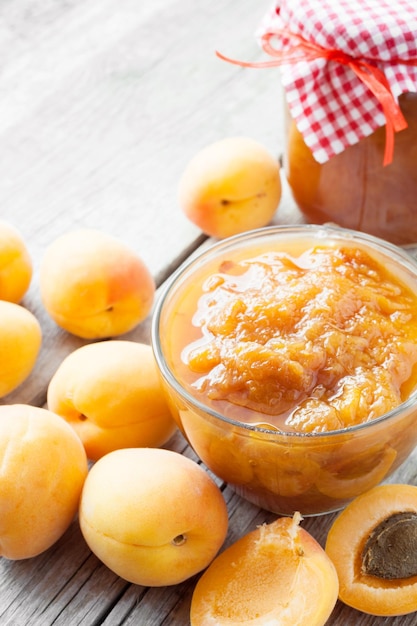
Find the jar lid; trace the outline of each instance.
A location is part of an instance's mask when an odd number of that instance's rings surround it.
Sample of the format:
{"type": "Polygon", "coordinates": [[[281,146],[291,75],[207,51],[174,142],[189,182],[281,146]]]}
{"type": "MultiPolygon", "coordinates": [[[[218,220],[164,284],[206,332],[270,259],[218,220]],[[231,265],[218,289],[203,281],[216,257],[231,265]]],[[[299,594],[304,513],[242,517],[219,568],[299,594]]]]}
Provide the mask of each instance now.
{"type": "Polygon", "coordinates": [[[278,0],[265,18],[258,34],[265,51],[273,57],[269,62],[249,64],[253,66],[280,65],[283,85],[291,114],[298,128],[317,161],[321,163],[385,125],[387,129],[387,143],[384,163],[388,164],[392,158],[395,131],[403,130],[407,125],[398,106],[398,95],[407,92],[417,92],[417,0],[278,0]]]}

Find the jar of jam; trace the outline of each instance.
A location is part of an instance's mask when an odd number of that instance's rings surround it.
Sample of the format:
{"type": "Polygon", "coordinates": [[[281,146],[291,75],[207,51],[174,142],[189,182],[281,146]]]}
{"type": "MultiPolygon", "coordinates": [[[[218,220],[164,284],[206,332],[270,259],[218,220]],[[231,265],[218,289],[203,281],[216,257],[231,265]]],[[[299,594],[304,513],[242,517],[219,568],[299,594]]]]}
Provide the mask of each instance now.
{"type": "Polygon", "coordinates": [[[372,0],[279,0],[272,12],[267,16],[260,35],[262,47],[271,56],[268,62],[251,65],[279,66],[286,100],[287,116],[287,133],[284,160],[285,171],[294,199],[308,221],[315,223],[332,222],[342,226],[372,234],[400,245],[417,243],[417,4],[412,0],[382,1],[377,4],[372,0]]]}
{"type": "Polygon", "coordinates": [[[400,96],[399,103],[409,126],[396,136],[394,157],[391,164],[383,166],[384,139],[384,129],[380,128],[324,163],[317,162],[292,119],[287,115],[287,137],[284,164],[286,176],[296,203],[308,221],[314,223],[333,222],[345,227],[369,233],[400,245],[417,242],[417,93],[407,93],[400,96]]]}

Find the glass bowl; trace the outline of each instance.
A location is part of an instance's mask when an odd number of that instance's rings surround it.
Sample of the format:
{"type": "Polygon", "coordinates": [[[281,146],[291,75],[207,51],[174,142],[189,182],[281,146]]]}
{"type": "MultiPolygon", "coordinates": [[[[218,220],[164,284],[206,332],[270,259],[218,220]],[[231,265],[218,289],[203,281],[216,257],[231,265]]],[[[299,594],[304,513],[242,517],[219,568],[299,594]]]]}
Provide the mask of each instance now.
{"type": "Polygon", "coordinates": [[[417,263],[401,248],[367,234],[331,226],[302,225],[263,228],[223,240],[194,255],[174,273],[161,290],[154,311],[152,327],[152,345],[165,391],[178,426],[196,453],[208,468],[243,497],[262,508],[279,514],[290,515],[297,511],[304,515],[317,515],[341,509],[352,499],[389,477],[411,453],[417,442],[417,306],[417,263]],[[343,276],[357,269],[368,290],[376,289],[377,312],[354,337],[348,329],[363,309],[351,294],[336,297],[345,299],[343,315],[320,331],[321,318],[316,306],[325,310],[329,303],[326,271],[317,285],[317,274],[312,274],[298,291],[304,300],[292,295],[293,281],[291,264],[295,262],[294,276],[316,266],[310,251],[322,249],[332,258],[342,250],[356,259],[346,272],[342,261],[338,270],[343,276]],[[293,352],[298,350],[305,362],[311,360],[309,392],[298,390],[297,364],[283,356],[277,367],[285,369],[283,380],[291,383],[282,397],[298,397],[303,408],[297,419],[274,415],[277,407],[268,395],[277,370],[264,352],[265,334],[274,347],[282,340],[276,330],[270,330],[271,320],[278,309],[285,318],[293,352]],[[330,350],[333,356],[324,377],[333,380],[339,367],[339,352],[341,344],[347,344],[347,357],[341,357],[346,376],[332,391],[324,393],[322,384],[318,384],[317,355],[330,350]],[[371,363],[369,370],[383,375],[377,386],[369,391],[366,386],[368,355],[366,344],[378,337],[377,359],[388,359],[388,365],[371,363]],[[285,254],[289,283],[271,289],[269,259],[281,259],[285,254]],[[390,398],[391,382],[384,386],[385,368],[401,379],[401,399],[381,413],[380,402],[390,398]],[[260,351],[249,367],[246,362],[244,383],[236,382],[240,368],[239,354],[232,352],[237,341],[242,352],[254,346],[260,351]],[[247,306],[243,314],[233,297],[237,293],[239,302],[257,286],[265,306],[247,306]],[[325,398],[336,406],[342,406],[344,415],[353,415],[353,422],[328,422],[325,398]],[[314,285],[319,304],[315,305],[314,322],[303,326],[309,334],[305,339],[300,333],[301,318],[305,323],[311,303],[309,288],[314,285]],[[406,301],[413,303],[415,314],[410,327],[410,314],[394,287],[385,280],[387,276],[394,281],[400,280],[406,301]],[[214,312],[215,327],[225,333],[217,342],[217,352],[210,349],[213,325],[206,326],[206,317],[214,312]],[[393,345],[397,360],[393,362],[390,331],[378,317],[380,309],[398,333],[393,345]],[[227,378],[219,353],[229,355],[230,345],[235,364],[227,378]],[[365,406],[365,422],[354,417],[359,406],[365,406]],[[317,401],[324,411],[324,419],[314,412],[317,401]],[[198,355],[190,371],[190,356],[196,348],[198,355]],[[362,255],[371,259],[370,267],[362,265],[362,255]],[[251,313],[250,325],[243,318],[249,309],[251,313]],[[279,292],[281,296],[278,308],[273,296],[279,292]],[[211,374],[206,370],[211,358],[214,362],[211,374]],[[268,382],[263,390],[263,368],[268,382]],[[243,323],[238,332],[232,323],[243,323]],[[229,291],[221,291],[226,279],[229,291]],[[321,342],[319,350],[313,347],[316,340],[321,342]],[[358,381],[349,377],[361,372],[358,381]],[[224,308],[220,321],[215,316],[224,308]]]}

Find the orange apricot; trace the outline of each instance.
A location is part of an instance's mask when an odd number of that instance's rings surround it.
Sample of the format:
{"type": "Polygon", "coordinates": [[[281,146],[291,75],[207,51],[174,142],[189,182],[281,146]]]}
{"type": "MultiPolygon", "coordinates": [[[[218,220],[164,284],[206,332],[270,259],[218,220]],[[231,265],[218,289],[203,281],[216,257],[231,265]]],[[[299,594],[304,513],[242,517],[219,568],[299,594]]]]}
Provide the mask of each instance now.
{"type": "Polygon", "coordinates": [[[87,228],[82,228],[62,234],[55,239],[46,250],[40,266],[40,292],[43,304],[47,312],[57,325],[77,336],[87,339],[99,339],[119,336],[130,331],[143,321],[150,312],[154,301],[155,285],[154,280],[148,268],[142,259],[122,241],[104,232],[87,228]]]}
{"type": "Polygon", "coordinates": [[[61,363],[49,383],[47,393],[48,408],[64,418],[76,431],[83,443],[89,459],[95,462],[107,453],[120,448],[139,447],[159,447],[166,443],[177,428],[164,395],[152,350],[149,345],[132,341],[110,340],[96,342],[82,346],[68,355],[61,363]]]}
{"type": "Polygon", "coordinates": [[[17,560],[35,557],[48,549],[61,538],[77,514],[81,492],[88,472],[87,458],[81,442],[70,426],[60,417],[45,409],[22,404],[0,406],[0,556],[12,560],[17,560]]]}
{"type": "Polygon", "coordinates": [[[26,244],[19,230],[9,223],[0,219],[0,299],[19,304],[29,288],[31,282],[33,271],[32,261],[26,244]]]}
{"type": "Polygon", "coordinates": [[[205,470],[194,461],[174,451],[160,448],[126,448],[111,452],[101,458],[92,466],[83,488],[79,513],[80,527],[85,540],[94,554],[110,569],[123,578],[135,584],[156,587],[178,584],[205,569],[219,551],[226,536],[228,525],[227,506],[220,489],[205,470]]]}
{"type": "Polygon", "coordinates": [[[241,625],[261,626],[278,623],[282,626],[321,626],[325,624],[335,605],[338,593],[338,580],[333,564],[316,540],[300,526],[301,515],[296,512],[292,518],[279,518],[269,525],[265,524],[246,534],[217,556],[200,578],[193,592],[190,612],[191,626],[226,626],[241,625]]]}
{"type": "Polygon", "coordinates": [[[282,193],[279,163],[262,144],[248,137],[228,137],[210,144],[197,153],[186,166],[179,182],[178,195],[179,203],[185,215],[207,235],[223,238],[266,225],[271,221],[278,207],[282,193]]]}
{"type": "Polygon", "coordinates": [[[27,379],[35,367],[42,344],[42,330],[39,322],[32,312],[21,305],[13,302],[0,300],[0,397],[2,398],[16,389],[27,379]]]}
{"type": "Polygon", "coordinates": [[[354,499],[338,516],[332,525],[328,534],[325,549],[336,568],[340,583],[339,598],[346,604],[362,612],[378,616],[402,615],[417,611],[417,486],[402,484],[387,484],[377,486],[354,499]]]}

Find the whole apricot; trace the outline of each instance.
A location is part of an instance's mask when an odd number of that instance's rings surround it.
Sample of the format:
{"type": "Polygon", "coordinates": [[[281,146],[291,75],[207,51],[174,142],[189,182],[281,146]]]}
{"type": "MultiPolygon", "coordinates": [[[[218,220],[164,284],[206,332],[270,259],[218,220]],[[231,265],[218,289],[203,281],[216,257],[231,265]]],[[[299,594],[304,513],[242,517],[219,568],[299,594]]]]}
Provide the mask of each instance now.
{"type": "Polygon", "coordinates": [[[31,312],[19,304],[0,300],[0,398],[10,393],[24,382],[32,371],[38,358],[42,340],[42,332],[39,322],[31,312]]]}
{"type": "Polygon", "coordinates": [[[4,300],[16,303],[20,302],[30,286],[33,270],[32,261],[26,244],[20,232],[11,224],[0,219],[0,300],[4,300]]]}
{"type": "Polygon", "coordinates": [[[301,516],[297,513],[291,518],[279,518],[270,524],[264,524],[243,536],[216,557],[199,579],[193,593],[190,614],[192,626],[208,626],[213,624],[217,626],[242,625],[261,626],[276,624],[282,626],[324,626],[337,601],[338,581],[335,568],[323,549],[309,533],[300,527],[301,516]]]}
{"type": "Polygon", "coordinates": [[[131,330],[147,316],[151,309],[154,300],[155,284],[148,268],[136,253],[121,241],[103,232],[93,229],[80,229],[61,235],[46,249],[40,268],[40,292],[45,309],[58,325],[72,334],[88,339],[106,338],[123,334],[131,330]]]}
{"type": "Polygon", "coordinates": [[[66,531],[76,514],[82,487],[88,471],[86,455],[80,440],[64,420],[45,409],[22,404],[0,405],[0,555],[13,560],[30,558],[43,552],[55,543],[66,531]]]}
{"type": "Polygon", "coordinates": [[[336,518],[329,531],[326,542],[325,550],[335,565],[340,583],[339,597],[342,602],[362,612],[378,616],[391,616],[402,615],[417,611],[417,486],[402,484],[384,484],[373,488],[354,499],[336,518]]]}
{"type": "Polygon", "coordinates": [[[131,448],[112,452],[103,457],[91,468],[83,489],[79,514],[80,527],[86,541],[93,553],[110,569],[121,577],[133,583],[148,586],[161,586],[172,585],[182,582],[205,568],[216,555],[224,541],[228,525],[227,508],[221,491],[205,470],[192,460],[174,451],[157,448],[131,448]]]}
{"type": "Polygon", "coordinates": [[[168,406],[161,384],[151,346],[131,341],[109,340],[90,344],[80,347],[66,357],[57,369],[48,386],[47,398],[48,408],[66,419],[82,440],[89,459],[96,461],[105,454],[119,448],[138,447],[156,447],[165,444],[177,428],[168,406]]]}
{"type": "Polygon", "coordinates": [[[187,165],[180,179],[178,193],[179,203],[186,216],[206,234],[220,239],[269,224],[278,207],[282,193],[279,164],[259,142],[245,137],[230,137],[210,144],[195,155],[187,165]]]}

